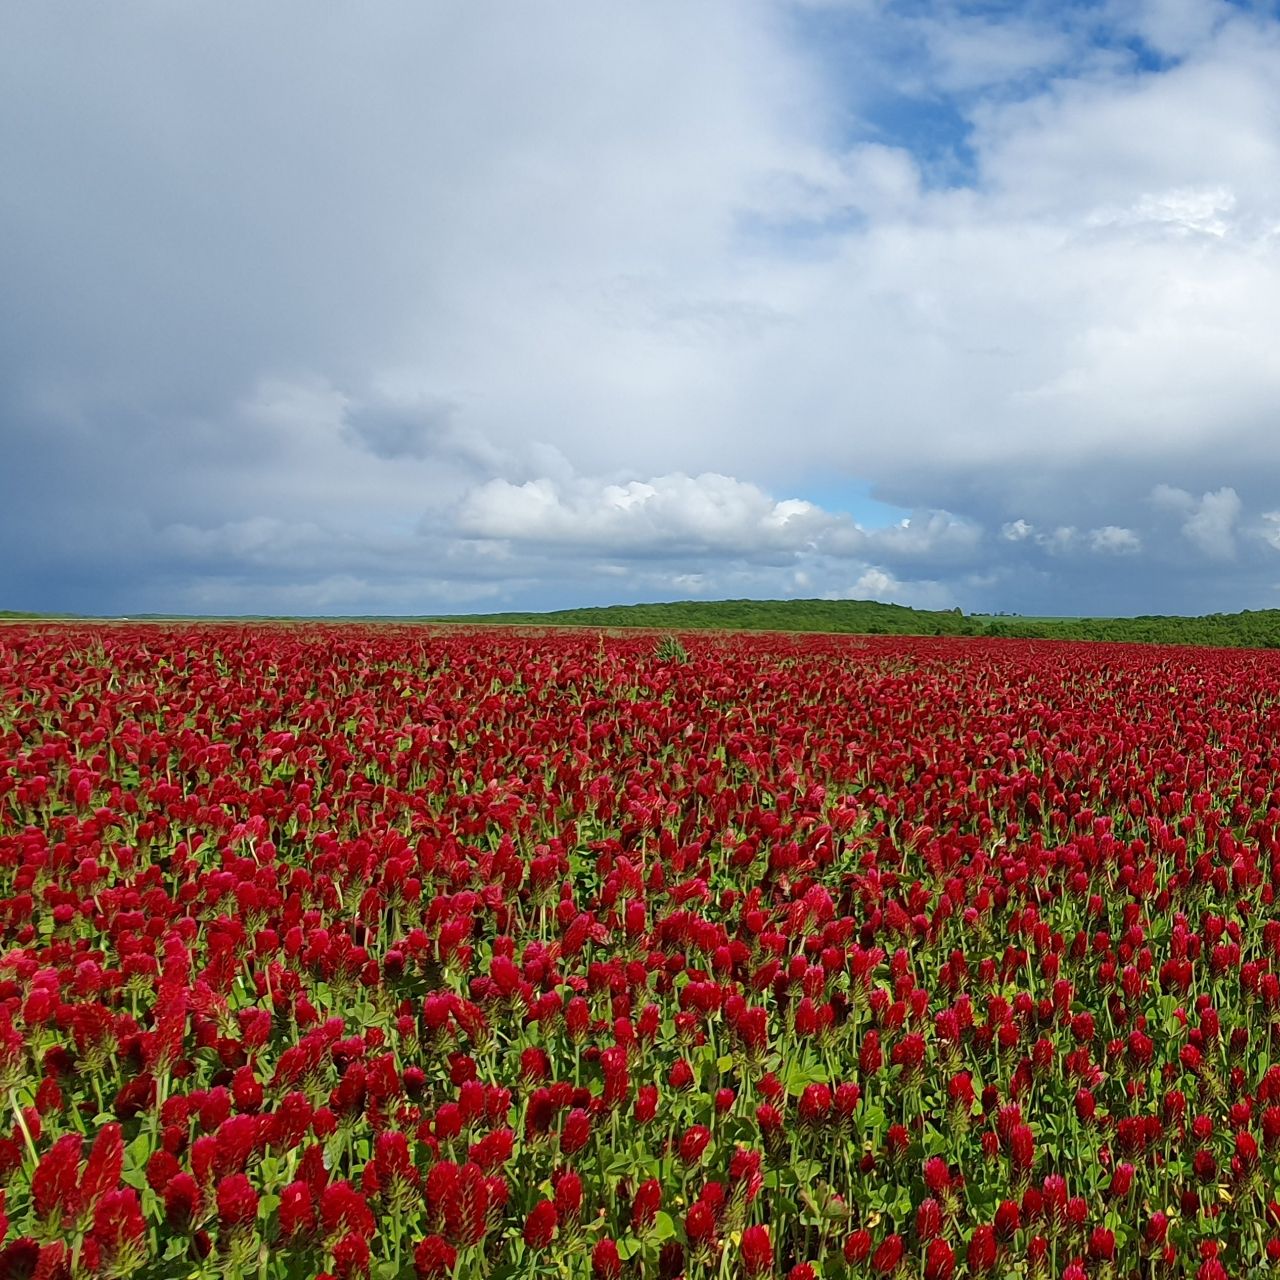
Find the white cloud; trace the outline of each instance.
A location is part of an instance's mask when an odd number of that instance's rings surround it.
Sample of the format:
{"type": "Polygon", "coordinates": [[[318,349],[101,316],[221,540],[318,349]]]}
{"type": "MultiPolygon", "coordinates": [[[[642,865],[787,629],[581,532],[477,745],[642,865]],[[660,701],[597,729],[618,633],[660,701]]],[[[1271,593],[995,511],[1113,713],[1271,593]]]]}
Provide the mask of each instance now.
{"type": "Polygon", "coordinates": [[[868,537],[881,555],[890,555],[898,559],[933,558],[945,554],[959,560],[968,560],[977,549],[982,539],[982,529],[971,521],[958,518],[948,512],[936,511],[911,517],[889,527],[869,533],[868,537]]]}
{"type": "Polygon", "coordinates": [[[1205,557],[1217,560],[1233,559],[1237,552],[1236,532],[1243,508],[1242,501],[1234,488],[1227,486],[1204,494],[1198,500],[1185,490],[1162,484],[1153,489],[1150,499],[1153,506],[1171,512],[1180,518],[1182,536],[1205,557]]]}
{"type": "Polygon", "coordinates": [[[1276,550],[1280,550],[1280,511],[1272,511],[1263,513],[1261,518],[1262,522],[1260,532],[1263,539],[1276,550]]]}
{"type": "Polygon", "coordinates": [[[583,476],[559,480],[543,477],[518,484],[495,478],[470,490],[461,501],[455,526],[468,537],[584,551],[604,548],[634,556],[668,556],[695,553],[719,556],[764,557],[811,554],[902,563],[921,561],[967,563],[978,553],[983,533],[977,525],[941,511],[920,513],[885,528],[864,528],[845,514],[799,498],[776,499],[755,484],[710,471],[694,476],[676,472],[643,480],[605,480],[583,476]]]}
{"type": "Polygon", "coordinates": [[[1094,551],[1115,554],[1135,554],[1141,550],[1141,538],[1131,529],[1110,525],[1091,530],[1089,537],[1090,545],[1094,551]]]}
{"type": "Polygon", "coordinates": [[[1220,559],[1230,559],[1236,553],[1235,528],[1243,506],[1234,489],[1225,487],[1204,495],[1196,511],[1183,526],[1184,535],[1207,556],[1220,559]]]}
{"type": "Polygon", "coordinates": [[[1001,537],[1006,541],[1015,543],[1024,541],[1034,533],[1034,527],[1024,519],[1020,518],[1011,522],[1005,523],[1001,528],[1001,537]]]}
{"type": "Polygon", "coordinates": [[[931,83],[949,90],[973,90],[992,85],[1003,85],[1064,61],[1073,50],[1073,41],[1068,31],[1014,15],[987,16],[953,13],[918,20],[914,26],[923,38],[933,63],[931,83]]]}
{"type": "Polygon", "coordinates": [[[1035,538],[1036,543],[1052,555],[1062,555],[1072,550],[1077,545],[1078,531],[1074,526],[1058,526],[1052,530],[1037,534],[1035,538]]]}
{"type": "Polygon", "coordinates": [[[857,580],[844,590],[825,593],[824,598],[869,600],[906,605],[913,608],[930,609],[948,609],[957,606],[953,590],[941,582],[927,580],[903,581],[883,569],[869,568],[862,573],[857,580]]]}
{"type": "Polygon", "coordinates": [[[1124,208],[1098,209],[1087,217],[1086,224],[1093,227],[1131,227],[1154,226],[1184,233],[1200,233],[1219,238],[1225,237],[1231,229],[1230,216],[1237,203],[1234,192],[1225,187],[1201,188],[1175,188],[1159,193],[1144,193],[1132,204],[1124,208]]]}
{"type": "Polygon", "coordinates": [[[462,501],[458,524],[470,536],[619,549],[642,554],[691,548],[712,552],[744,554],[762,550],[802,551],[813,547],[820,536],[838,522],[836,517],[801,499],[774,500],[756,485],[716,473],[693,476],[675,473],[641,481],[618,483],[583,480],[564,485],[545,477],[517,484],[498,478],[473,489],[462,501]]]}
{"type": "Polygon", "coordinates": [[[1127,25],[1157,52],[1168,57],[1182,57],[1202,44],[1233,12],[1231,6],[1222,0],[1120,0],[1112,5],[1117,21],[1127,25]]]}
{"type": "Polygon", "coordinates": [[[1196,501],[1190,493],[1175,486],[1162,483],[1152,489],[1149,500],[1154,507],[1185,515],[1192,513],[1196,508],[1196,501]]]}

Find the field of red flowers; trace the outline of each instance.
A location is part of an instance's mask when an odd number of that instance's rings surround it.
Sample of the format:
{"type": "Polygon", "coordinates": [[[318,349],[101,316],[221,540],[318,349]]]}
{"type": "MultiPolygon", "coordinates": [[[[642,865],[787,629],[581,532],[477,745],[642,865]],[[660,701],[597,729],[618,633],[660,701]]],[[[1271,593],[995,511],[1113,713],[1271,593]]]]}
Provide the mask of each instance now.
{"type": "Polygon", "coordinates": [[[687,638],[687,662],[649,637],[356,628],[12,626],[0,629],[0,1227],[0,1277],[596,1277],[999,1277],[1246,1276],[1280,1264],[1280,910],[1280,655],[1022,642],[753,636],[687,638]]]}

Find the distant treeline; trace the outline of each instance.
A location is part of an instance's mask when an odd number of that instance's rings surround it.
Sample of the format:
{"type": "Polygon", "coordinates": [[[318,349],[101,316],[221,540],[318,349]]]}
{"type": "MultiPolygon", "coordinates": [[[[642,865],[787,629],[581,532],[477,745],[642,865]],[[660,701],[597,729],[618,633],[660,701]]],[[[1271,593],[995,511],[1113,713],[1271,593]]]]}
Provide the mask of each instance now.
{"type": "Polygon", "coordinates": [[[723,629],[874,634],[974,636],[1280,648],[1280,609],[1188,617],[1146,615],[1128,618],[1036,618],[973,616],[954,611],[930,611],[868,601],[779,600],[775,601],[738,600],[607,606],[536,613],[528,612],[462,616],[440,619],[458,623],[532,626],[632,627],[665,630],[723,629]]]}
{"type": "MultiPolygon", "coordinates": [[[[403,617],[377,616],[316,618],[250,617],[216,619],[227,622],[289,622],[438,623],[527,627],[569,626],[601,629],[636,628],[663,631],[727,630],[840,633],[878,635],[969,636],[1273,648],[1280,648],[1280,610],[1243,611],[1190,617],[1150,615],[1121,618],[1054,618],[962,614],[960,610],[932,611],[870,601],[846,600],[743,600],[739,599],[606,606],[542,612],[510,612],[481,615],[403,617]]],[[[0,610],[0,619],[37,619],[38,615],[0,610]]],[[[162,615],[133,615],[133,621],[162,620],[162,615]]],[[[164,616],[170,622],[215,620],[164,616]]],[[[39,615],[69,620],[73,615],[39,615]]]]}
{"type": "Polygon", "coordinates": [[[576,626],[605,629],[638,628],[661,630],[730,630],[824,632],[868,634],[984,635],[985,624],[958,611],[920,611],[896,605],[867,601],[790,600],[722,600],[607,606],[540,612],[513,612],[484,615],[461,615],[439,620],[462,624],[478,623],[513,626],[576,626]]]}
{"type": "Polygon", "coordinates": [[[1144,615],[1126,618],[1104,618],[1024,619],[1007,617],[985,620],[981,634],[1019,638],[1039,638],[1253,648],[1280,648],[1280,610],[1259,610],[1188,617],[1156,615],[1144,615]]]}

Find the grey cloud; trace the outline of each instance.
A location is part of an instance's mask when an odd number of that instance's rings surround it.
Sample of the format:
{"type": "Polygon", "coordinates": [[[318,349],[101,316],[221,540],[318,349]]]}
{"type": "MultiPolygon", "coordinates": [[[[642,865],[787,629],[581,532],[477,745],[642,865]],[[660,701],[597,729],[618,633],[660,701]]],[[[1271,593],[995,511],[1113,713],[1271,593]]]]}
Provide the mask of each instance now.
{"type": "Polygon", "coordinates": [[[1194,513],[1183,526],[1183,531],[1189,540],[1208,556],[1227,560],[1235,555],[1235,528],[1241,509],[1241,503],[1234,489],[1225,487],[1217,491],[1205,494],[1194,513]]]}
{"type": "Polygon", "coordinates": [[[1141,538],[1131,529],[1110,524],[1090,531],[1090,546],[1095,551],[1121,555],[1137,554],[1141,549],[1141,538]]]}
{"type": "Polygon", "coordinates": [[[1161,483],[1152,492],[1150,500],[1153,507],[1175,514],[1180,519],[1182,536],[1199,552],[1210,559],[1227,560],[1234,558],[1237,550],[1236,533],[1243,506],[1235,489],[1228,486],[1204,494],[1198,500],[1185,490],[1161,483]]]}
{"type": "Polygon", "coordinates": [[[406,457],[425,459],[439,451],[442,436],[447,432],[457,408],[449,402],[429,402],[409,407],[381,405],[354,410],[346,415],[346,424],[362,445],[378,456],[391,459],[406,457]]]}
{"type": "Polygon", "coordinates": [[[1235,607],[1275,602],[1275,335],[1280,317],[1280,24],[1210,0],[1067,7],[1031,4],[1006,17],[943,4],[913,17],[892,4],[805,4],[867,39],[843,50],[868,76],[823,74],[824,49],[795,37],[796,6],[770,0],[525,7],[471,0],[322,15],[296,0],[255,8],[122,2],[108,9],[52,3],[8,8],[0,51],[0,137],[8,196],[0,206],[0,262],[8,304],[0,321],[0,605],[161,608],[178,599],[324,608],[465,598],[532,604],[676,591],[881,591],[978,607],[1235,607]],[[964,184],[947,183],[876,118],[874,95],[899,75],[908,92],[956,114],[973,162],[964,184]],[[906,523],[870,528],[815,492],[839,476],[914,514],[906,523]],[[1129,35],[1172,61],[1136,76],[1129,35]]]}

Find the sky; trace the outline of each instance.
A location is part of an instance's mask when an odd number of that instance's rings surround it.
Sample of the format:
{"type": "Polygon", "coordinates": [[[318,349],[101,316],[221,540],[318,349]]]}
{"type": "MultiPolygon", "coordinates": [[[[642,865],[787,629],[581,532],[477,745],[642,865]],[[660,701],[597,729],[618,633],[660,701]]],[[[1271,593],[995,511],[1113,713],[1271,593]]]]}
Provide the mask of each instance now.
{"type": "Polygon", "coordinates": [[[447,613],[717,597],[862,598],[973,612],[1094,615],[1280,608],[1280,9],[1246,0],[644,0],[387,0],[365,5],[237,0],[0,1],[0,608],[101,613],[447,613]]]}

